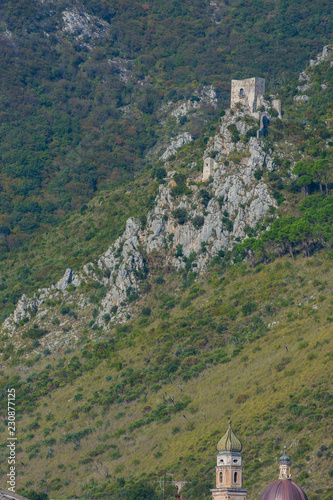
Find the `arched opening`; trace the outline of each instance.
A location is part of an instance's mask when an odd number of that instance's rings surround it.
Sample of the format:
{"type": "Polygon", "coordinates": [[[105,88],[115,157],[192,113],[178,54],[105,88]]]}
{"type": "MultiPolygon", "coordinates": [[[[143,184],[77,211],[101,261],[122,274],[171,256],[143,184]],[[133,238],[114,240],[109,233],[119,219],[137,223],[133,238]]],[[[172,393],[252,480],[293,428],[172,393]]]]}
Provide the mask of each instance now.
{"type": "Polygon", "coordinates": [[[219,477],[220,483],[223,483],[223,474],[221,471],[219,477]]]}
{"type": "Polygon", "coordinates": [[[245,97],[244,89],[242,87],[239,92],[239,97],[245,97]]]}
{"type": "Polygon", "coordinates": [[[238,477],[238,473],[236,472],[234,472],[234,483],[237,483],[238,477]]]}

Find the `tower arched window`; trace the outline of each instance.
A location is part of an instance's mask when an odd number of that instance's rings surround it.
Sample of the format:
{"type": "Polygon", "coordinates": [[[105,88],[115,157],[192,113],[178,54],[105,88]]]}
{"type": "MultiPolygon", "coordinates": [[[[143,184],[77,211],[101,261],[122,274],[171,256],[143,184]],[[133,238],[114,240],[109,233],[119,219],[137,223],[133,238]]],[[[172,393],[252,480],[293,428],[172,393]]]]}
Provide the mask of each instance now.
{"type": "Polygon", "coordinates": [[[224,482],[223,481],[223,474],[221,471],[219,477],[220,483],[224,482]]]}
{"type": "Polygon", "coordinates": [[[238,473],[236,472],[234,472],[234,483],[237,483],[238,477],[238,473]]]}
{"type": "Polygon", "coordinates": [[[241,88],[239,92],[239,96],[241,97],[245,97],[245,93],[243,88],[241,88]]]}

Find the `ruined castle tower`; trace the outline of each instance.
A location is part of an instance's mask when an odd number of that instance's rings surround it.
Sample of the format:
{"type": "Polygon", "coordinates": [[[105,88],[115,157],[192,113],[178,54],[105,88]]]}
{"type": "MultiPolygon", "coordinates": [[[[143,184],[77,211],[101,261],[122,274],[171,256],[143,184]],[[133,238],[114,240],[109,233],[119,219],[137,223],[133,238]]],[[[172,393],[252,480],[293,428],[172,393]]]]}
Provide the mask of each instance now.
{"type": "Polygon", "coordinates": [[[261,105],[262,101],[265,91],[265,79],[255,77],[243,80],[232,80],[231,85],[231,109],[235,108],[237,104],[241,106],[245,109],[251,113],[255,112],[261,105]]]}
{"type": "Polygon", "coordinates": [[[242,447],[241,443],[235,435],[231,427],[231,422],[229,422],[229,427],[227,431],[217,444],[218,455],[217,455],[216,478],[216,488],[212,490],[212,500],[246,500],[246,489],[243,489],[243,471],[241,451],[242,447]]]}

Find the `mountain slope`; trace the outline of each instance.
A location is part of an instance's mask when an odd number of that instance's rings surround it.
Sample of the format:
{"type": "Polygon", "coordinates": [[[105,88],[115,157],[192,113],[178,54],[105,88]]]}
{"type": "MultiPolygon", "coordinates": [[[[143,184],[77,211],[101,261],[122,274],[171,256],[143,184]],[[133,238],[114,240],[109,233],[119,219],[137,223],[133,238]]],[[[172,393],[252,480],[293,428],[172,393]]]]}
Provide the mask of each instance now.
{"type": "Polygon", "coordinates": [[[240,1],[222,2],[185,1],[181,3],[169,0],[162,3],[132,2],[68,1],[42,1],[33,3],[24,0],[15,3],[4,1],[0,7],[1,25],[0,39],[2,72],[0,110],[1,115],[0,174],[1,197],[0,224],[11,231],[11,251],[31,237],[53,227],[68,213],[76,210],[92,198],[105,185],[112,187],[128,183],[147,163],[146,156],[155,147],[158,152],[175,132],[187,132],[197,139],[206,120],[218,115],[212,106],[204,104],[202,116],[190,116],[187,124],[174,123],[166,130],[159,110],[171,101],[183,104],[190,99],[197,99],[201,88],[213,86],[217,91],[220,109],[228,104],[230,78],[258,75],[266,77],[269,90],[274,91],[303,67],[310,54],[315,54],[329,39],[332,29],[330,2],[325,1],[300,3],[290,0],[281,4],[270,1],[249,3],[240,1]]]}
{"type": "MultiPolygon", "coordinates": [[[[332,306],[329,299],[332,284],[331,267],[324,254],[308,259],[298,259],[293,265],[288,258],[255,271],[239,264],[222,276],[219,268],[207,275],[208,283],[201,281],[186,291],[180,290],[172,299],[179,303],[172,307],[169,297],[176,285],[177,276],[171,277],[163,286],[155,285],[149,298],[141,304],[142,312],[150,306],[154,312],[147,323],[144,315],[127,327],[118,327],[113,336],[86,343],[84,334],[82,348],[62,348],[56,360],[46,353],[44,359],[36,359],[32,370],[21,365],[21,382],[17,378],[17,367],[7,368],[4,382],[17,388],[20,419],[18,425],[20,472],[20,485],[64,495],[91,491],[94,496],[99,492],[114,491],[122,477],[146,478],[153,482],[165,467],[174,474],[175,480],[190,480],[189,488],[195,488],[195,478],[203,481],[200,495],[209,495],[208,487],[213,485],[215,445],[226,425],[226,416],[231,415],[238,434],[244,444],[245,483],[250,489],[249,498],[255,498],[265,485],[277,476],[277,459],[285,442],[293,461],[293,476],[310,493],[322,488],[326,498],[330,498],[328,489],[331,451],[331,411],[332,399],[329,377],[332,361],[331,336],[332,306]]],[[[199,498],[199,488],[192,492],[193,498],[199,498]]],[[[70,331],[62,335],[70,338],[70,331]]]]}
{"type": "MultiPolygon", "coordinates": [[[[110,234],[121,237],[102,258],[97,247],[98,236],[107,251],[108,228],[102,226],[86,255],[110,260],[108,271],[96,262],[84,272],[79,264],[86,263],[81,225],[100,223],[107,207],[111,221],[116,198],[108,193],[94,200],[79,214],[71,215],[50,239],[70,238],[80,251],[74,272],[34,298],[39,309],[22,307],[26,315],[8,318],[2,328],[2,399],[8,386],[17,388],[19,482],[22,489],[42,490],[56,497],[86,496],[135,499],[142,488],[151,499],[160,493],[156,484],[165,469],[174,474],[174,479],[188,481],[183,495],[187,498],[208,498],[214,479],[215,446],[226,425],[226,417],[232,415],[234,426],[244,445],[245,482],[252,500],[277,476],[277,459],[285,442],[293,461],[292,476],[309,492],[311,500],[332,498],[331,434],[332,398],[330,375],[332,359],[331,339],[333,310],[330,298],[332,283],[331,164],[332,61],[329,53],[299,76],[308,83],[308,89],[287,86],[281,92],[285,113],[282,120],[272,118],[265,137],[257,141],[248,131],[256,127],[242,110],[224,115],[214,137],[184,145],[163,167],[159,161],[133,182],[129,206],[123,202],[117,224],[125,225],[124,211],[140,210],[141,222],[129,218],[127,230],[136,226],[137,235],[124,241],[119,225],[110,234]],[[109,280],[127,270],[132,287],[121,285],[129,291],[118,301],[104,307],[115,283],[109,280]],[[216,156],[213,177],[202,184],[203,151],[216,156]],[[327,194],[318,176],[318,161],[328,167],[327,194]],[[134,264],[136,252],[142,256],[143,268],[125,267],[134,264]],[[154,218],[166,225],[160,232],[154,232],[154,218]],[[306,232],[296,233],[300,220],[309,224],[306,232]],[[258,200],[265,209],[255,218],[258,200]],[[156,193],[156,206],[149,206],[149,198],[156,193]],[[216,231],[215,219],[220,222],[221,234],[216,231]]],[[[35,245],[31,258],[38,260],[44,249],[35,245]]],[[[2,478],[6,473],[6,449],[2,447],[2,478]]],[[[70,258],[76,259],[68,242],[70,258]]]]}

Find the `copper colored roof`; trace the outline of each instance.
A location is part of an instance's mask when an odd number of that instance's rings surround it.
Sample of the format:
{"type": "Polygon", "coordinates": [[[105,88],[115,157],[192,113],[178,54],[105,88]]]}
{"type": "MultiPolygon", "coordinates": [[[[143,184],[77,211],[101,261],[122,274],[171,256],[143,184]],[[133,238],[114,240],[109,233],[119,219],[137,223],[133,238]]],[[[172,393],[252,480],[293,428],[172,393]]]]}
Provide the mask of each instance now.
{"type": "Polygon", "coordinates": [[[308,500],[306,495],[304,491],[296,484],[292,480],[288,479],[280,480],[273,483],[267,487],[261,495],[260,500],[308,500]]]}

